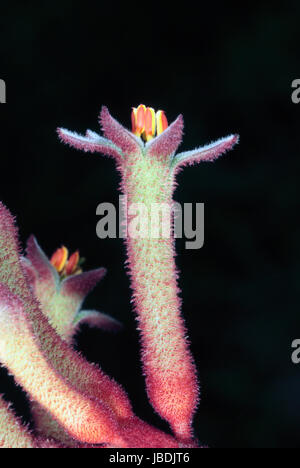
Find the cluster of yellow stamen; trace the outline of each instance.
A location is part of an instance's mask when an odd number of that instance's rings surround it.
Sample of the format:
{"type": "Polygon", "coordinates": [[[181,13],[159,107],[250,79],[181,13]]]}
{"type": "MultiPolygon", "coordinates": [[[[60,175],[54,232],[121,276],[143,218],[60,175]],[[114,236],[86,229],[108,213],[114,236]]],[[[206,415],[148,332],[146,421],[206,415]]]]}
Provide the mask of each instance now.
{"type": "Polygon", "coordinates": [[[155,113],[154,109],[141,104],[136,108],[132,108],[131,120],[132,122],[132,131],[136,136],[141,137],[146,141],[151,140],[155,135],[159,135],[168,127],[168,123],[164,111],[160,110],[155,113]]]}
{"type": "Polygon", "coordinates": [[[62,277],[68,276],[80,273],[82,271],[79,266],[80,256],[78,251],[75,252],[69,257],[68,249],[64,245],[62,247],[56,250],[51,257],[50,262],[62,277]]]}

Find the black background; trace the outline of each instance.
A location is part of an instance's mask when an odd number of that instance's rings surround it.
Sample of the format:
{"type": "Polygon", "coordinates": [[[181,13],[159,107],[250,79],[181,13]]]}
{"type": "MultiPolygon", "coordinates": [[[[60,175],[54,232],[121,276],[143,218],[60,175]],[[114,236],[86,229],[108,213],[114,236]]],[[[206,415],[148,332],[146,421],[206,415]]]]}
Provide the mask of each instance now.
{"type": "MultiPolygon", "coordinates": [[[[58,125],[81,132],[88,128],[98,131],[97,116],[102,104],[107,105],[113,116],[129,128],[131,107],[142,103],[165,111],[170,123],[181,112],[185,121],[185,136],[180,150],[186,150],[231,133],[240,133],[240,145],[216,162],[187,168],[179,174],[175,200],[182,202],[205,202],[205,246],[199,250],[185,250],[183,241],[177,241],[177,257],[183,301],[183,309],[201,382],[201,403],[195,419],[195,432],[202,442],[212,447],[295,447],[299,446],[300,394],[300,367],[291,363],[291,341],[300,337],[298,292],[299,266],[298,180],[299,176],[299,107],[291,102],[291,81],[300,77],[299,54],[300,3],[283,1],[281,6],[266,2],[237,7],[232,4],[200,3],[184,2],[179,6],[145,2],[136,7],[129,3],[61,1],[1,5],[0,30],[0,77],[7,83],[7,104],[0,105],[1,163],[0,198],[17,217],[22,245],[33,232],[48,255],[63,243],[73,250],[79,248],[88,269],[100,266],[108,267],[108,275],[88,298],[86,305],[109,313],[124,323],[124,330],[119,336],[84,328],[78,337],[78,346],[89,360],[100,363],[103,369],[124,385],[139,416],[160,427],[166,428],[147,402],[139,358],[138,337],[130,304],[129,282],[124,268],[125,250],[120,239],[99,240],[96,236],[96,207],[102,201],[118,203],[119,178],[112,160],[101,156],[81,153],[59,143],[55,130],[58,125]]],[[[14,401],[17,412],[29,419],[25,397],[1,369],[0,391],[14,401]]]]}

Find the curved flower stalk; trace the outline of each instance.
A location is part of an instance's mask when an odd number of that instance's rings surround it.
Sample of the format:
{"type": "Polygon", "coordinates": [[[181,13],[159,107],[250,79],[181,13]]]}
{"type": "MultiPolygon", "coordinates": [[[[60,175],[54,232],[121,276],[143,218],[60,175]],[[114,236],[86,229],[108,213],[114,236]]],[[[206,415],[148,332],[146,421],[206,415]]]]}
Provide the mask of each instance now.
{"type": "MultiPolygon", "coordinates": [[[[111,390],[114,391],[114,383],[109,381],[104,388],[102,375],[98,376],[98,381],[90,382],[91,392],[97,383],[103,396],[102,400],[97,400],[85,393],[79,382],[75,380],[79,375],[70,374],[68,379],[63,366],[70,368],[70,361],[66,362],[66,358],[76,360],[77,356],[58,336],[40,311],[36,302],[27,286],[25,276],[22,277],[22,269],[12,242],[8,240],[14,233],[10,217],[2,209],[0,214],[1,234],[0,241],[5,239],[8,249],[1,248],[0,269],[0,360],[15,377],[16,381],[25,389],[31,398],[50,411],[54,418],[58,420],[68,433],[74,438],[86,443],[97,443],[102,440],[107,440],[113,443],[120,443],[117,429],[117,423],[113,415],[112,405],[109,407],[108,396],[104,395],[109,391],[108,385],[111,383],[111,390]]],[[[81,366],[78,370],[89,375],[88,364],[82,359],[81,366]]]]}
{"type": "Polygon", "coordinates": [[[192,418],[198,402],[198,386],[194,363],[189,348],[186,336],[186,330],[180,312],[181,303],[177,283],[177,274],[175,262],[174,241],[171,227],[173,195],[175,184],[175,175],[182,166],[202,161],[211,161],[234,146],[238,141],[238,135],[231,135],[206,146],[187,152],[175,154],[182,140],[183,120],[181,114],[169,127],[165,115],[161,110],[155,113],[153,109],[141,105],[132,111],[132,131],[127,130],[112,117],[106,107],[101,108],[100,123],[105,137],[88,130],[84,136],[62,128],[57,129],[60,139],[69,145],[87,152],[98,152],[114,157],[121,175],[121,190],[127,198],[128,206],[127,218],[128,228],[126,240],[129,272],[133,294],[133,299],[139,327],[141,332],[142,358],[148,396],[152,405],[161,417],[168,421],[177,439],[186,441],[193,439],[192,418]],[[139,232],[130,232],[129,224],[133,214],[131,207],[142,204],[146,213],[150,213],[153,204],[163,204],[168,207],[169,237],[160,234],[161,222],[149,218],[139,232]],[[150,235],[149,226],[155,227],[156,236],[150,235]]]}
{"type": "Polygon", "coordinates": [[[26,426],[24,426],[14,414],[10,407],[10,405],[4,401],[4,400],[0,395],[0,448],[36,448],[37,446],[34,439],[32,435],[26,426]]]}
{"type": "MultiPolygon", "coordinates": [[[[14,375],[16,382],[25,389],[31,401],[35,402],[47,413],[48,417],[41,411],[40,415],[47,430],[44,434],[37,428],[42,437],[32,436],[32,444],[37,447],[47,447],[61,445],[69,447],[117,447],[124,448],[133,447],[174,448],[183,446],[182,442],[142,421],[133,414],[129,400],[123,389],[94,365],[90,364],[71,348],[68,343],[59,336],[41,311],[40,306],[33,293],[32,283],[34,274],[33,270],[19,253],[17,233],[12,216],[0,202],[0,362],[14,375]],[[56,440],[53,444],[48,440],[50,435],[56,440]]],[[[5,443],[13,447],[19,444],[31,445],[30,435],[21,429],[23,436],[20,440],[20,426],[15,426],[12,437],[6,436],[5,443]]],[[[10,415],[6,412],[0,414],[0,424],[8,424],[10,415]]],[[[81,280],[78,284],[81,294],[85,289],[81,280]]],[[[195,446],[191,441],[186,447],[195,446]]],[[[34,255],[31,255],[31,262],[34,263],[34,255]]],[[[35,268],[40,265],[37,261],[35,268]]]]}
{"type": "Polygon", "coordinates": [[[15,415],[9,404],[4,401],[0,394],[0,448],[63,448],[63,445],[53,440],[35,436],[28,428],[29,427],[23,425],[21,421],[15,415]]]}
{"type": "Polygon", "coordinates": [[[4,400],[0,395],[0,448],[8,448],[12,447],[19,448],[34,448],[35,446],[33,438],[29,431],[27,427],[22,424],[14,414],[10,407],[10,405],[4,401],[4,400]]]}
{"type": "Polygon", "coordinates": [[[0,341],[0,360],[14,375],[17,382],[24,387],[31,397],[49,411],[63,426],[72,437],[82,442],[99,443],[106,440],[112,443],[120,443],[114,413],[119,417],[132,416],[131,405],[123,389],[95,366],[86,362],[81,356],[70,348],[56,333],[40,310],[38,304],[31,291],[20,260],[18,242],[13,220],[10,214],[2,204],[0,204],[0,281],[3,295],[0,299],[1,314],[0,341]],[[82,404],[85,411],[79,410],[82,404]],[[66,412],[67,407],[71,413],[66,412]],[[56,395],[52,389],[56,389],[56,395]]]}

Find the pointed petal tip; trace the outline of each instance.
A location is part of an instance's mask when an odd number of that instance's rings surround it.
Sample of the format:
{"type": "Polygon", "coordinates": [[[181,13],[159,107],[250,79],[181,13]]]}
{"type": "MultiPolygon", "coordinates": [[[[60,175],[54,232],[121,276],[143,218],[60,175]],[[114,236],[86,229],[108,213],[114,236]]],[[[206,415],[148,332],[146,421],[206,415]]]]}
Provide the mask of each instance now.
{"type": "Polygon", "coordinates": [[[105,331],[118,332],[123,328],[123,324],[114,318],[107,314],[98,311],[92,310],[81,310],[77,315],[74,320],[74,324],[76,327],[76,331],[78,331],[81,325],[85,324],[91,327],[99,328],[105,331]]]}
{"type": "Polygon", "coordinates": [[[105,105],[103,105],[101,106],[100,115],[103,114],[109,114],[109,110],[107,106],[105,105]]]}
{"type": "Polygon", "coordinates": [[[113,144],[113,142],[108,139],[102,137],[91,130],[87,130],[85,135],[81,135],[75,132],[72,132],[64,128],[57,128],[57,133],[60,140],[61,141],[69,146],[83,151],[92,153],[96,152],[111,156],[118,160],[122,157],[122,153],[119,147],[113,144]]]}
{"type": "Polygon", "coordinates": [[[74,294],[82,297],[88,294],[97,284],[105,275],[107,271],[105,267],[100,268],[88,271],[75,275],[68,277],[62,281],[62,290],[67,294],[74,294]]]}
{"type": "Polygon", "coordinates": [[[109,118],[113,119],[113,118],[110,113],[108,107],[104,105],[102,105],[100,110],[99,117],[99,123],[102,130],[104,132],[105,123],[109,118]]]}
{"type": "Polygon", "coordinates": [[[158,158],[165,158],[169,156],[176,151],[182,140],[184,122],[182,114],[179,114],[175,121],[172,122],[162,133],[151,140],[146,144],[147,150],[150,155],[158,158]]]}
{"type": "Polygon", "coordinates": [[[50,262],[47,256],[42,249],[39,244],[35,236],[31,234],[27,241],[26,248],[26,257],[30,262],[33,268],[37,274],[40,280],[46,282],[49,286],[53,286],[59,280],[58,275],[55,269],[50,262]]]}
{"type": "Polygon", "coordinates": [[[176,120],[175,121],[177,120],[182,123],[183,126],[184,122],[183,114],[179,114],[176,120]]]}
{"type": "Polygon", "coordinates": [[[90,271],[98,272],[99,278],[100,279],[101,279],[105,276],[107,272],[107,268],[103,267],[100,267],[100,268],[93,270],[90,271]]]}
{"type": "Polygon", "coordinates": [[[235,145],[239,143],[240,138],[239,134],[231,134],[211,144],[213,146],[220,146],[219,151],[220,149],[220,153],[216,155],[219,156],[217,155],[224,153],[229,150],[233,148],[235,145]]]}
{"type": "Polygon", "coordinates": [[[220,156],[233,148],[238,143],[240,138],[238,134],[232,134],[228,136],[220,139],[202,147],[189,151],[177,154],[174,158],[172,162],[174,166],[178,168],[182,167],[186,165],[192,165],[198,162],[204,161],[209,162],[216,160],[220,156]]]}
{"type": "Polygon", "coordinates": [[[238,144],[240,140],[240,135],[238,134],[233,134],[228,137],[229,138],[230,138],[232,142],[232,145],[238,144]]]}
{"type": "Polygon", "coordinates": [[[89,151],[94,152],[95,150],[91,144],[91,142],[90,138],[79,134],[75,132],[72,132],[64,128],[57,128],[57,133],[60,140],[62,142],[70,146],[71,147],[87,152],[89,151]]]}
{"type": "Polygon", "coordinates": [[[61,127],[57,127],[56,132],[60,141],[64,143],[70,145],[68,146],[73,146],[71,142],[70,141],[70,136],[72,132],[71,132],[65,128],[61,127]]]}
{"type": "Polygon", "coordinates": [[[130,154],[139,152],[143,144],[136,136],[122,125],[115,119],[111,115],[107,107],[106,106],[102,106],[99,117],[99,123],[106,138],[110,140],[126,154],[130,154]]]}

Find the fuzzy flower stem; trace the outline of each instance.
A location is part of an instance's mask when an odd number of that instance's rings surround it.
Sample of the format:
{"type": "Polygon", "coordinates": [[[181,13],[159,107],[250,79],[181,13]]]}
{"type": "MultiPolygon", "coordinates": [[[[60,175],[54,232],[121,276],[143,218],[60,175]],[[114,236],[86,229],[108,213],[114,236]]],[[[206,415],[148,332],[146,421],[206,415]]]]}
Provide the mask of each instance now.
{"type": "Polygon", "coordinates": [[[62,448],[62,445],[54,441],[35,436],[22,422],[20,419],[15,416],[10,404],[6,403],[0,394],[0,448],[16,448],[20,449],[37,448],[62,448]]]}
{"type": "Polygon", "coordinates": [[[0,289],[0,357],[1,361],[15,377],[16,381],[26,389],[31,398],[50,410],[54,417],[58,419],[71,436],[84,442],[99,443],[105,441],[122,443],[122,439],[118,438],[118,425],[110,409],[100,402],[96,401],[81,393],[67,381],[60,376],[51,365],[44,354],[40,350],[38,341],[34,336],[31,325],[27,319],[22,302],[17,296],[13,295],[7,287],[1,284],[0,289]],[[26,363],[22,358],[26,355],[26,363]]]}
{"type": "Polygon", "coordinates": [[[183,120],[181,114],[169,127],[164,112],[159,111],[155,114],[153,109],[141,105],[132,110],[132,134],[120,124],[109,114],[108,108],[103,107],[100,116],[100,122],[105,138],[92,132],[88,131],[85,136],[60,128],[58,134],[62,141],[78,149],[93,152],[98,151],[114,157],[121,175],[121,190],[127,199],[128,211],[127,215],[128,233],[126,240],[129,272],[133,291],[133,300],[141,334],[142,358],[148,396],[152,405],[159,415],[168,421],[177,438],[186,441],[192,440],[192,418],[198,402],[198,387],[194,363],[188,345],[184,324],[180,314],[181,303],[178,292],[174,244],[171,226],[171,210],[175,176],[182,167],[202,161],[212,161],[231,148],[238,142],[238,135],[231,135],[203,147],[187,152],[175,154],[182,140],[183,120]],[[163,213],[160,220],[152,211],[153,205],[158,209],[158,204],[162,204],[163,213]],[[132,216],[134,214],[146,221],[139,228],[132,216]]]}
{"type": "MultiPolygon", "coordinates": [[[[185,338],[186,332],[180,313],[180,300],[178,296],[177,277],[174,255],[174,244],[173,237],[165,238],[161,235],[156,238],[152,238],[153,232],[143,237],[128,235],[126,239],[129,270],[133,292],[134,303],[141,335],[142,349],[142,358],[148,395],[153,406],[160,416],[168,421],[177,437],[187,439],[191,437],[191,420],[197,401],[197,385],[194,364],[185,338]]],[[[172,220],[171,211],[174,178],[168,167],[164,167],[160,161],[146,156],[144,159],[131,157],[122,173],[122,189],[127,198],[129,207],[136,203],[142,203],[150,215],[152,207],[163,206],[170,223],[165,227],[171,233],[170,221],[172,220]]],[[[150,217],[152,227],[161,228],[160,223],[150,217]]]]}

